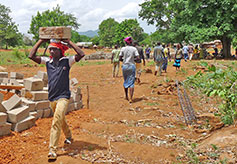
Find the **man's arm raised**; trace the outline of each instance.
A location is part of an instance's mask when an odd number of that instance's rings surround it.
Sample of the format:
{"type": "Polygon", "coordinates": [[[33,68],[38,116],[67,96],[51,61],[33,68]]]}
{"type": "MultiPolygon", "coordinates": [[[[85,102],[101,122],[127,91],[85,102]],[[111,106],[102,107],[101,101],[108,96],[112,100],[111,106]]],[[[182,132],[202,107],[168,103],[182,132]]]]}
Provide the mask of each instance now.
{"type": "Polygon", "coordinates": [[[75,50],[77,54],[76,53],[75,58],[76,62],[80,61],[85,55],[83,51],[70,40],[62,40],[67,43],[75,50]]]}
{"type": "Polygon", "coordinates": [[[36,56],[36,53],[41,44],[48,41],[48,40],[39,39],[35,45],[33,47],[28,57],[35,62],[39,64],[41,63],[41,57],[40,56],[36,56]]]}

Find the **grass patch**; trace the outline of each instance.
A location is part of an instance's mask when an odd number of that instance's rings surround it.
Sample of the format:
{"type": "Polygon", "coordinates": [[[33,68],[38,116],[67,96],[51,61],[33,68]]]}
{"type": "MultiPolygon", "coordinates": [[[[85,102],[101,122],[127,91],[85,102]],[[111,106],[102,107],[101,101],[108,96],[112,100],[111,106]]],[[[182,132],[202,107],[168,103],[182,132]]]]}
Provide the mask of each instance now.
{"type": "Polygon", "coordinates": [[[18,64],[30,64],[32,62],[28,57],[28,52],[26,51],[22,52],[18,50],[20,49],[13,49],[15,50],[11,51],[0,52],[0,65],[18,64]]]}
{"type": "Polygon", "coordinates": [[[109,61],[78,61],[80,62],[76,63],[76,65],[83,66],[99,65],[109,64],[111,62],[109,61]]]}
{"type": "Polygon", "coordinates": [[[153,61],[147,61],[149,62],[145,65],[150,66],[154,66],[155,64],[156,63],[152,60],[153,61]]]}

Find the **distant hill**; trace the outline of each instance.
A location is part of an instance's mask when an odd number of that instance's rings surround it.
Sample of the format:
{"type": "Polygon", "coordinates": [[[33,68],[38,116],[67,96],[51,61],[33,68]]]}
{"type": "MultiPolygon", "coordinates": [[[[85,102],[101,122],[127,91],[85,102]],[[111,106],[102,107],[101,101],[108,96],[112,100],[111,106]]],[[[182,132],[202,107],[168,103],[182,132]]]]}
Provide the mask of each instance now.
{"type": "Polygon", "coordinates": [[[100,30],[94,30],[96,31],[90,30],[89,31],[83,32],[79,32],[80,35],[85,35],[89,37],[99,36],[98,35],[98,31],[100,30]]]}

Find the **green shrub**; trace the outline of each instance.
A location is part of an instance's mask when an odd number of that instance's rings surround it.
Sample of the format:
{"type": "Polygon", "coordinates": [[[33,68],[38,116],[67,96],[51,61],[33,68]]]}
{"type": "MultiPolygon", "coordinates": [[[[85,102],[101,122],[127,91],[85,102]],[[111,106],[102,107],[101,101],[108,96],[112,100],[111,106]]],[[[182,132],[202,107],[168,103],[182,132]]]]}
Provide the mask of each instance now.
{"type": "Polygon", "coordinates": [[[215,96],[219,97],[222,101],[219,107],[221,108],[220,112],[215,115],[219,115],[224,123],[227,124],[233,124],[234,121],[237,117],[236,105],[237,103],[237,72],[230,66],[228,66],[228,68],[224,70],[216,67],[217,66],[212,65],[210,66],[204,62],[200,62],[201,65],[207,67],[207,70],[208,69],[206,73],[201,73],[201,71],[192,76],[189,76],[185,82],[187,85],[197,90],[199,89],[202,92],[208,96],[215,96]]]}

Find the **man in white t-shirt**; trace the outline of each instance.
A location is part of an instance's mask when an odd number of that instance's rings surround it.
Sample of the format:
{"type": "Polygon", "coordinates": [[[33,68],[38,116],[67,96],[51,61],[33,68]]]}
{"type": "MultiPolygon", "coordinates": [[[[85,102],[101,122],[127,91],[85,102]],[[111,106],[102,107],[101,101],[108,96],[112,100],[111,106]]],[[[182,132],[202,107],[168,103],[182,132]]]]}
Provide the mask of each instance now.
{"type": "Polygon", "coordinates": [[[189,57],[189,48],[186,44],[183,48],[183,52],[185,61],[187,62],[187,60],[189,57]]]}

